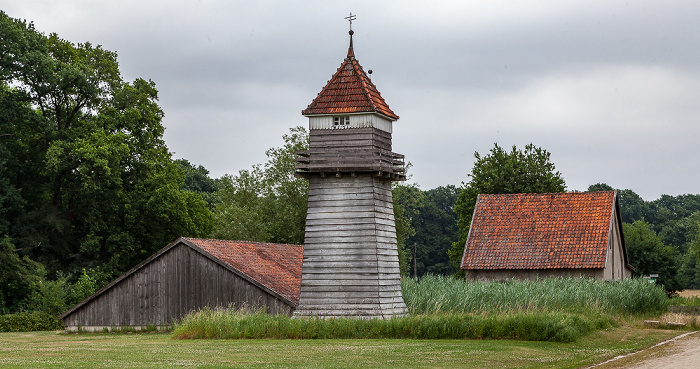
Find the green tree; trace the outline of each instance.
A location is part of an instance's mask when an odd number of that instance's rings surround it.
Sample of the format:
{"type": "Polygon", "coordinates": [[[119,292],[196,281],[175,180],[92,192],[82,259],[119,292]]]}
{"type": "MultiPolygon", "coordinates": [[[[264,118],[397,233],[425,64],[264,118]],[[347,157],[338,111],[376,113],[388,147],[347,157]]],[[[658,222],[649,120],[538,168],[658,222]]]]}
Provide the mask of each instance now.
{"type": "Polygon", "coordinates": [[[214,211],[214,225],[213,236],[217,238],[269,242],[300,244],[304,243],[304,237],[308,192],[308,181],[294,176],[296,151],[308,150],[308,132],[302,127],[295,127],[283,136],[285,143],[282,147],[266,150],[268,161],[262,165],[256,165],[250,170],[242,170],[235,176],[225,175],[221,180],[216,199],[217,204],[214,211]]]}
{"type": "MultiPolygon", "coordinates": [[[[640,196],[630,189],[617,189],[620,206],[621,218],[623,222],[632,223],[637,220],[645,219],[649,214],[649,206],[647,202],[643,200],[640,196]]],[[[590,186],[587,190],[588,192],[599,191],[612,191],[616,189],[604,183],[598,183],[590,186]]]]}
{"type": "Polygon", "coordinates": [[[46,266],[50,277],[62,270],[66,276],[77,276],[82,268],[103,267],[106,274],[120,274],[178,236],[207,236],[211,225],[211,215],[201,197],[195,193],[181,190],[184,174],[173,161],[162,138],[164,130],[155,83],[140,78],[131,83],[122,81],[115,53],[89,43],[74,44],[53,34],[46,36],[35,30],[32,24],[13,19],[0,11],[0,153],[8,153],[0,162],[0,200],[4,208],[0,213],[0,227],[11,244],[21,251],[20,256],[28,256],[46,266]]]}
{"type": "Polygon", "coordinates": [[[471,179],[466,185],[464,183],[455,205],[455,211],[459,217],[457,224],[460,231],[459,240],[453,244],[448,254],[454,266],[459,270],[462,256],[468,234],[477,197],[480,194],[540,193],[552,193],[565,191],[566,187],[563,179],[550,160],[550,153],[531,144],[526,145],[524,150],[519,150],[514,145],[509,153],[495,143],[489,154],[483,157],[477,152],[475,156],[476,161],[470,175],[471,179]]]}
{"type": "Polygon", "coordinates": [[[400,275],[405,276],[412,275],[411,262],[413,255],[413,245],[406,242],[417,233],[414,223],[419,215],[424,202],[424,195],[416,183],[406,183],[394,182],[392,188],[392,195],[394,215],[397,238],[397,248],[399,260],[400,275]]]}
{"type": "Polygon", "coordinates": [[[630,263],[635,269],[632,276],[647,276],[651,274],[658,274],[657,283],[663,285],[665,289],[669,292],[677,291],[682,289],[682,282],[679,270],[681,264],[681,260],[677,247],[664,245],[662,241],[653,230],[649,224],[642,220],[638,220],[631,224],[623,223],[623,231],[629,259],[630,263]]]}
{"type": "Polygon", "coordinates": [[[684,230],[685,228],[684,238],[688,239],[689,241],[686,246],[687,251],[683,258],[683,264],[681,270],[681,274],[685,283],[685,288],[696,289],[700,289],[700,212],[694,212],[691,216],[684,219],[684,230]]]}
{"type": "Polygon", "coordinates": [[[0,236],[0,314],[5,314],[18,311],[27,310],[30,308],[28,296],[32,294],[35,286],[39,279],[43,277],[43,267],[39,264],[31,260],[26,256],[20,257],[11,241],[9,236],[0,236]]]}
{"type": "Polygon", "coordinates": [[[199,194],[207,203],[210,210],[214,209],[216,199],[214,195],[218,189],[220,181],[209,177],[209,171],[202,165],[195,166],[186,159],[178,159],[174,161],[184,173],[184,182],[180,189],[199,194]]]}
{"type": "Polygon", "coordinates": [[[436,187],[423,192],[424,200],[419,212],[412,222],[415,232],[407,241],[408,250],[412,252],[412,246],[416,245],[417,263],[417,276],[422,276],[426,274],[443,275],[451,275],[457,272],[450,260],[447,253],[459,237],[459,230],[457,226],[458,217],[454,209],[459,191],[457,187],[453,185],[436,187]]]}

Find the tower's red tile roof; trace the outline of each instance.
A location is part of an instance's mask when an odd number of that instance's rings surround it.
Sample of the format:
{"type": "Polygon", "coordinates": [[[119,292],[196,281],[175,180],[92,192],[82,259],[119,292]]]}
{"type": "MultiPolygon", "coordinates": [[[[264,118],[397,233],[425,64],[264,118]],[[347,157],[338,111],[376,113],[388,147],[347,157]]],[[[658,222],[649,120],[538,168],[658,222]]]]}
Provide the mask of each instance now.
{"type": "Polygon", "coordinates": [[[608,243],[615,206],[615,192],[599,192],[538,194],[525,194],[479,195],[473,216],[471,226],[462,261],[462,269],[547,269],[570,268],[604,268],[608,243]]]}
{"type": "Polygon", "coordinates": [[[302,113],[304,115],[347,114],[351,113],[374,112],[381,114],[393,120],[400,118],[392,111],[355,57],[351,38],[350,45],[347,56],[337,71],[318,95],[302,113]]]}
{"type": "Polygon", "coordinates": [[[295,303],[299,302],[303,251],[303,246],[295,245],[252,242],[189,238],[182,238],[218,259],[295,303]]]}

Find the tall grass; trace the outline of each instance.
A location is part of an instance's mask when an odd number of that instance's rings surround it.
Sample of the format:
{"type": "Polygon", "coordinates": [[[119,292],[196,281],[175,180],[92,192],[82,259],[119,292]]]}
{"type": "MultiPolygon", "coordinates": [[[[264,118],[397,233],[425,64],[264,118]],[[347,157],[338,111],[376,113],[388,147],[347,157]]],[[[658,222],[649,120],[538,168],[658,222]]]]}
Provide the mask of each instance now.
{"type": "Polygon", "coordinates": [[[548,311],[552,312],[622,314],[640,314],[665,311],[668,303],[668,299],[663,289],[642,279],[631,278],[613,282],[602,282],[591,279],[579,278],[551,278],[534,281],[522,280],[512,280],[504,282],[470,282],[442,276],[428,275],[419,280],[411,279],[404,279],[402,285],[403,297],[411,313],[424,314],[449,313],[495,313],[521,311],[548,311]]]}
{"type": "Polygon", "coordinates": [[[619,282],[602,282],[588,279],[570,278],[545,279],[536,281],[480,282],[468,282],[447,277],[427,276],[419,280],[404,279],[402,283],[403,297],[410,312],[409,316],[387,320],[375,319],[293,319],[287,316],[272,316],[260,311],[233,308],[205,309],[191,313],[172,330],[174,338],[293,338],[306,339],[329,338],[400,338],[433,339],[489,338],[571,342],[592,331],[616,325],[615,318],[663,311],[667,307],[668,299],[663,289],[640,279],[630,279],[619,282]]]}
{"type": "Polygon", "coordinates": [[[205,338],[242,339],[260,339],[264,338],[287,339],[380,339],[384,338],[401,339],[479,339],[484,338],[571,342],[592,331],[613,325],[614,321],[605,317],[580,316],[575,314],[543,312],[516,312],[500,314],[474,314],[416,315],[385,320],[377,319],[368,320],[343,318],[331,319],[321,319],[315,318],[295,319],[285,316],[272,316],[261,311],[251,312],[221,308],[215,309],[206,308],[191,313],[173,330],[172,337],[182,339],[205,338]]]}

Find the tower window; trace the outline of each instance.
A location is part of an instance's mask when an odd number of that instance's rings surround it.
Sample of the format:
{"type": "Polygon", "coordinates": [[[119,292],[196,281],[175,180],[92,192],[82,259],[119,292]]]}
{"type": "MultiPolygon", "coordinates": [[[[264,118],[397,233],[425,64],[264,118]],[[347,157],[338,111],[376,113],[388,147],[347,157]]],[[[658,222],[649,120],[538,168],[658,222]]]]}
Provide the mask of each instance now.
{"type": "Polygon", "coordinates": [[[350,117],[348,116],[345,116],[341,117],[334,117],[334,127],[342,127],[349,126],[350,124],[350,117]]]}

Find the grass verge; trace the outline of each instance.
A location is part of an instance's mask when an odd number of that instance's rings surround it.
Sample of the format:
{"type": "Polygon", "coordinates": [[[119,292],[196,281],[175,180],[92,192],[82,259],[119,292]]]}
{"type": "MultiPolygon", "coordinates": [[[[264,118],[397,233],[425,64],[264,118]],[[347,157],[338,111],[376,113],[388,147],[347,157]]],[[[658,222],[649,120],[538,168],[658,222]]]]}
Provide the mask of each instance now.
{"type": "Polygon", "coordinates": [[[677,335],[678,331],[642,329],[625,326],[594,332],[576,342],[566,343],[529,341],[489,340],[415,340],[411,339],[381,340],[370,339],[356,340],[173,340],[166,334],[65,334],[53,332],[0,333],[0,367],[7,368],[125,368],[197,367],[220,368],[231,367],[254,368],[386,368],[482,368],[487,367],[510,368],[574,368],[591,365],[625,353],[636,351],[677,335]]]}

